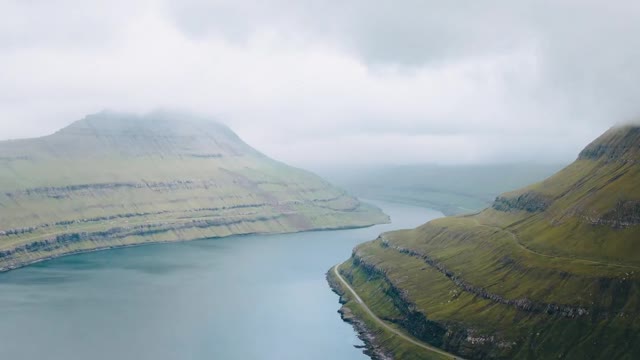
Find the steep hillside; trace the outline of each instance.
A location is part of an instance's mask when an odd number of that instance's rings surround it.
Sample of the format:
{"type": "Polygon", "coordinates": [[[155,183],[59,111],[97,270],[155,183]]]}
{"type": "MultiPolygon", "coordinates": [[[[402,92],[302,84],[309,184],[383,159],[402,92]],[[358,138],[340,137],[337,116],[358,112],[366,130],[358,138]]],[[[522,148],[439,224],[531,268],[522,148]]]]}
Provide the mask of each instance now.
{"type": "MultiPolygon", "coordinates": [[[[490,208],[474,215],[444,218],[432,221],[416,229],[388,233],[355,249],[350,260],[340,266],[342,274],[378,316],[395,324],[419,339],[469,359],[639,359],[640,352],[640,126],[625,126],[611,129],[584,149],[575,162],[548,179],[521,190],[499,196],[490,208]]],[[[405,358],[422,358],[425,354],[414,348],[405,358]]],[[[397,345],[391,345],[385,350],[397,356],[402,349],[397,345]]],[[[356,307],[356,303],[348,302],[346,308],[356,307]]]]}
{"type": "Polygon", "coordinates": [[[41,138],[0,142],[0,271],[43,259],[69,253],[151,242],[173,241],[238,234],[288,232],[366,226],[387,221],[387,217],[377,209],[362,203],[313,174],[277,162],[263,155],[245,143],[227,127],[214,122],[177,113],[157,112],[142,116],[102,112],[76,122],[52,135],[41,138]]]}

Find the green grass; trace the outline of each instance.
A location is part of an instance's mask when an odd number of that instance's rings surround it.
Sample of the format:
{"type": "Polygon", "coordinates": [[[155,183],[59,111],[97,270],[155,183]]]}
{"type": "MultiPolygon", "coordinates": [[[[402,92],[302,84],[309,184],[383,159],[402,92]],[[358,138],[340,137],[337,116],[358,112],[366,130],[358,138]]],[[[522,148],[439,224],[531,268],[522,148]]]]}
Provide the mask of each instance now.
{"type": "MultiPolygon", "coordinates": [[[[406,292],[411,303],[430,320],[441,324],[452,331],[464,331],[472,333],[474,337],[495,337],[495,343],[513,344],[511,348],[480,348],[464,343],[455,351],[455,344],[450,344],[449,350],[471,358],[483,351],[491,358],[544,358],[563,349],[568,349],[566,358],[580,359],[585,352],[602,357],[615,353],[618,358],[632,358],[638,350],[634,342],[640,328],[640,323],[637,319],[637,294],[631,294],[629,301],[622,310],[626,316],[592,319],[588,317],[573,319],[541,314],[532,314],[479,297],[462,289],[441,273],[426,265],[424,261],[383,246],[378,241],[365,244],[358,248],[358,257],[385,273],[383,278],[371,277],[364,268],[348,262],[343,265],[346,271],[350,270],[359,275],[353,276],[353,286],[374,312],[397,319],[399,310],[390,307],[393,302],[386,290],[392,284],[406,292]],[[601,341],[613,348],[603,352],[602,348],[586,345],[595,341],[601,341]],[[537,343],[535,351],[525,351],[529,343],[537,343]],[[465,348],[474,348],[473,352],[465,353],[465,348]],[[604,333],[611,334],[604,338],[604,333]],[[587,351],[581,346],[587,346],[587,351]]],[[[523,288],[537,289],[540,285],[529,279],[519,278],[520,286],[514,289],[496,284],[490,290],[500,294],[506,296],[523,288]]],[[[567,288],[561,287],[556,290],[569,300],[575,300],[573,294],[585,294],[585,290],[577,290],[569,284],[567,288]]],[[[603,293],[594,298],[601,298],[601,303],[608,303],[614,294],[603,293]]],[[[474,266],[467,266],[462,276],[473,274],[474,266]]],[[[493,274],[494,279],[498,276],[510,275],[508,271],[493,274]]],[[[538,283],[546,281],[553,283],[554,279],[536,278],[538,283]]],[[[505,278],[499,277],[497,281],[502,282],[505,278]]],[[[637,282],[632,287],[637,290],[637,282]]]]}
{"type": "Polygon", "coordinates": [[[379,209],[363,203],[317,176],[270,159],[250,147],[223,125],[173,114],[152,114],[140,117],[120,114],[102,113],[90,116],[50,136],[36,139],[0,142],[0,232],[25,229],[29,231],[0,237],[0,250],[6,253],[0,257],[0,268],[75,251],[155,241],[177,241],[237,234],[285,232],[367,226],[389,220],[379,209]],[[161,234],[113,239],[97,233],[123,227],[120,238],[130,229],[142,225],[163,230],[161,234]],[[57,244],[56,235],[80,233],[87,239],[69,244],[57,244]],[[220,223],[216,225],[185,227],[204,219],[220,223]],[[48,241],[27,251],[25,247],[37,241],[48,241]],[[180,231],[169,231],[178,226],[180,231]]]}
{"type": "Polygon", "coordinates": [[[358,246],[351,260],[343,265],[357,292],[369,303],[372,311],[393,317],[409,331],[420,333],[427,326],[440,326],[446,329],[434,342],[441,342],[444,348],[469,358],[532,359],[554,358],[571,359],[640,359],[640,225],[634,223],[640,214],[629,213],[634,207],[624,208],[626,218],[619,215],[620,203],[640,201],[640,168],[637,150],[640,138],[630,145],[628,136],[615,136],[626,140],[618,150],[611,140],[603,147],[597,143],[590,145],[606,154],[619,154],[619,159],[608,156],[591,158],[585,156],[548,179],[520,190],[502,195],[505,199],[546,199],[548,207],[525,211],[516,207],[523,205],[513,200],[511,210],[488,209],[474,215],[437,219],[415,229],[383,234],[381,239],[358,246]],[[417,312],[424,316],[423,320],[410,322],[417,312]],[[570,312],[546,311],[558,307],[570,312]]]}
{"type": "MultiPolygon", "coordinates": [[[[395,359],[420,360],[448,360],[450,357],[426,350],[411,343],[401,338],[387,329],[381,326],[363,310],[361,306],[353,300],[349,292],[342,289],[340,282],[334,279],[332,283],[340,289],[342,300],[345,301],[344,308],[348,309],[348,313],[363,321],[368,332],[373,335],[376,345],[381,347],[395,359]]],[[[382,296],[375,296],[371,294],[383,291],[383,287],[379,286],[380,281],[372,281],[363,277],[362,273],[348,269],[349,273],[358,279],[353,279],[353,284],[360,284],[359,289],[363,291],[359,294],[369,307],[375,301],[376,315],[383,319],[387,318],[392,319],[401,315],[393,306],[390,301],[382,296]]],[[[335,278],[331,270],[328,276],[335,278]]],[[[346,263],[342,266],[348,266],[346,263]]]]}

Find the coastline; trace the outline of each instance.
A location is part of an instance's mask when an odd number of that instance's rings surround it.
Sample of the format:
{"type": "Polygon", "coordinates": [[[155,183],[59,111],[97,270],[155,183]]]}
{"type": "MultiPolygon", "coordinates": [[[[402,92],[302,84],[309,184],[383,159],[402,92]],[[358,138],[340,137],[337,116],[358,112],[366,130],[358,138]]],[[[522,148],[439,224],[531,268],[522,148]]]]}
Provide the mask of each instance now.
{"type": "Polygon", "coordinates": [[[341,263],[330,268],[327,278],[332,289],[340,295],[340,301],[343,305],[339,312],[344,322],[351,323],[358,333],[360,338],[364,341],[367,349],[365,353],[375,360],[381,359],[385,360],[394,358],[412,360],[464,360],[460,356],[450,353],[443,349],[417,339],[390,325],[373,312],[343,276],[339,270],[341,263]]]}
{"type": "Polygon", "coordinates": [[[203,237],[199,237],[190,239],[160,240],[127,244],[119,244],[107,245],[99,247],[71,251],[54,254],[44,257],[17,263],[6,266],[0,266],[0,274],[26,267],[58,258],[96,252],[112,250],[124,248],[139,247],[149,245],[156,245],[174,243],[209,240],[226,238],[235,236],[238,237],[258,235],[296,234],[294,233],[314,232],[333,231],[357,229],[367,228],[385,223],[372,223],[372,224],[356,226],[341,226],[317,228],[305,230],[279,231],[271,232],[252,232],[233,234],[221,236],[203,237]]]}
{"type": "Polygon", "coordinates": [[[348,301],[346,293],[339,281],[335,277],[331,268],[326,274],[326,279],[332,291],[339,296],[339,303],[341,304],[341,308],[337,311],[344,322],[351,325],[357,334],[357,337],[364,343],[363,347],[355,346],[363,349],[363,353],[368,356],[373,360],[393,360],[393,358],[384,348],[377,338],[373,330],[367,327],[366,323],[352,313],[351,309],[345,305],[348,301]]]}

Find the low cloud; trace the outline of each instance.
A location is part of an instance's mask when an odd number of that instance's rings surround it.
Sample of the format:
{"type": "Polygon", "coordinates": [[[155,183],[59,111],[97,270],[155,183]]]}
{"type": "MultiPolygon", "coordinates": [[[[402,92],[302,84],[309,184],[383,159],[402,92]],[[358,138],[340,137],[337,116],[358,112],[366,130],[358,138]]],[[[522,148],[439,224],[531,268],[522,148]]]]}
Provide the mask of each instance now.
{"type": "Polygon", "coordinates": [[[67,0],[58,3],[9,1],[0,5],[0,111],[1,139],[45,135],[85,115],[105,109],[142,112],[165,107],[208,114],[230,125],[248,142],[270,155],[295,164],[368,163],[475,163],[529,161],[554,162],[571,160],[587,142],[610,126],[639,115],[640,92],[635,83],[640,76],[639,56],[640,6],[630,1],[616,2],[616,7],[593,1],[493,1],[463,5],[433,1],[323,2],[277,0],[271,3],[216,1],[116,1],[89,3],[67,0]]]}

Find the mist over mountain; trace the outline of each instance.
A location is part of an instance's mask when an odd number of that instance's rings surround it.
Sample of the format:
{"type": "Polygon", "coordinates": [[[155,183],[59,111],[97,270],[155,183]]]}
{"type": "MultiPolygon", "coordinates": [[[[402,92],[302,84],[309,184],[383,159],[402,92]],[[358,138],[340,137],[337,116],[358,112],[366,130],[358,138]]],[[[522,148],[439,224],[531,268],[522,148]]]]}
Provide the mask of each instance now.
{"type": "MultiPolygon", "coordinates": [[[[384,233],[374,241],[360,245],[354,251],[350,260],[341,266],[344,276],[378,316],[393,322],[420,340],[466,358],[477,359],[519,359],[560,357],[570,359],[632,359],[639,356],[640,272],[640,126],[629,125],[612,128],[587,146],[574,162],[547,179],[521,189],[498,196],[490,207],[478,213],[434,220],[415,229],[384,233]]],[[[403,358],[422,358],[430,353],[405,343],[385,343],[388,333],[372,340],[370,348],[403,358]]],[[[355,321],[364,334],[380,332],[377,327],[358,314],[355,321]]],[[[333,279],[334,286],[349,299],[346,314],[354,308],[353,296],[333,279]]]]}
{"type": "Polygon", "coordinates": [[[359,197],[411,204],[437,209],[447,215],[475,212],[487,208],[500,193],[512,190],[543,179],[562,168],[564,164],[547,164],[524,163],[520,164],[468,165],[449,166],[432,164],[361,166],[343,166],[316,168],[316,172],[359,197]]]}
{"type": "Polygon", "coordinates": [[[75,122],[51,135],[40,138],[0,142],[0,267],[5,270],[43,259],[71,253],[145,243],[175,241],[254,233],[275,233],[367,226],[389,220],[380,210],[363,203],[315,175],[270,159],[247,144],[225,125],[206,119],[173,112],[157,112],[141,115],[103,111],[75,122]]]}
{"type": "Polygon", "coordinates": [[[130,0],[94,1],[65,0],[61,3],[8,1],[0,10],[0,83],[3,96],[0,100],[0,139],[41,136],[63,127],[70,120],[108,108],[144,113],[159,107],[183,109],[216,116],[227,123],[248,142],[270,156],[300,166],[315,164],[472,164],[533,162],[570,162],[583,145],[617,122],[638,117],[640,94],[634,80],[640,76],[639,44],[632,35],[639,32],[640,7],[633,1],[617,1],[613,7],[599,1],[493,0],[477,4],[452,4],[433,1],[353,1],[349,3],[278,0],[269,5],[243,1],[168,0],[164,1],[130,0]]]}
{"type": "Polygon", "coordinates": [[[640,360],[640,60],[640,0],[529,0],[442,1],[430,0],[272,0],[265,2],[246,0],[0,0],[0,310],[0,358],[61,360],[290,359],[321,360],[569,359],[640,360]]]}

